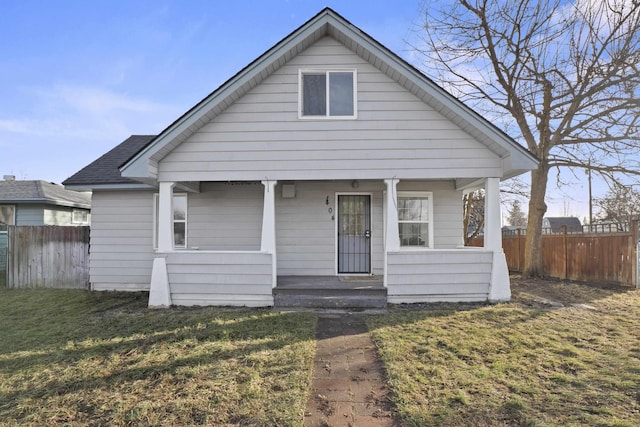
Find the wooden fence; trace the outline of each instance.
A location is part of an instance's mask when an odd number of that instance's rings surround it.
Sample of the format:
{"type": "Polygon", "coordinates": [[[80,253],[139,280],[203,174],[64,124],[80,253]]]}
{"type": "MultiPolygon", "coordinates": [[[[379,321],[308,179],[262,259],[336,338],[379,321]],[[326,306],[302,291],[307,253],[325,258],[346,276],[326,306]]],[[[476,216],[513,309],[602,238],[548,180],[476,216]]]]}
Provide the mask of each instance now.
{"type": "Polygon", "coordinates": [[[7,231],[3,229],[0,229],[0,286],[5,286],[6,284],[7,252],[7,231]]]}
{"type": "MultiPolygon", "coordinates": [[[[548,230],[542,236],[543,268],[546,275],[556,278],[580,281],[605,282],[612,282],[637,286],[638,254],[638,223],[635,221],[623,231],[607,230],[599,230],[595,232],[589,229],[568,231],[565,227],[558,232],[552,232],[548,230]]],[[[524,265],[524,252],[526,235],[523,229],[503,234],[503,246],[509,270],[515,272],[522,272],[524,265]]],[[[469,246],[482,246],[482,237],[471,242],[469,246]]]]}
{"type": "Polygon", "coordinates": [[[8,226],[8,245],[6,286],[13,288],[35,288],[39,287],[56,288],[88,288],[89,282],[89,227],[49,226],[8,226]]]}

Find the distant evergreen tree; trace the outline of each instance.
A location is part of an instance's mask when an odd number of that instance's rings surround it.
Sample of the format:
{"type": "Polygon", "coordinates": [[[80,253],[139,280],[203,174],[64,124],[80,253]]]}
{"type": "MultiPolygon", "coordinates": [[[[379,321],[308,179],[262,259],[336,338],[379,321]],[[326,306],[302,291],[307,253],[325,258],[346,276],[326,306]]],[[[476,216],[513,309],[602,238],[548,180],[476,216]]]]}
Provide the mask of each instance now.
{"type": "Polygon", "coordinates": [[[527,223],[527,219],[525,215],[520,206],[520,202],[516,199],[517,200],[513,200],[511,208],[508,212],[508,216],[507,220],[510,226],[519,226],[526,227],[527,223]]]}

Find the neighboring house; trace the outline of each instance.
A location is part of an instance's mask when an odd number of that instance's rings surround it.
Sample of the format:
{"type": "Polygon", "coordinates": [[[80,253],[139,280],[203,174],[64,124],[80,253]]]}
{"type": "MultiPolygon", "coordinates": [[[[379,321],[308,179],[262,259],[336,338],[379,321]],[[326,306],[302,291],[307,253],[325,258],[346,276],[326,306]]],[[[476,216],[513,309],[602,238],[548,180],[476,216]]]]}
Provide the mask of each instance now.
{"type": "Polygon", "coordinates": [[[544,217],[542,225],[543,229],[549,229],[551,233],[564,233],[564,227],[566,227],[567,232],[582,232],[582,225],[578,217],[544,217]]]}
{"type": "Polygon", "coordinates": [[[525,235],[527,227],[526,225],[517,225],[513,226],[509,225],[510,226],[503,226],[502,229],[502,235],[505,236],[525,235]]]}
{"type": "Polygon", "coordinates": [[[11,175],[5,175],[0,184],[0,231],[8,225],[29,226],[55,225],[64,226],[74,226],[89,225],[90,219],[91,196],[87,193],[69,190],[60,185],[40,180],[17,180],[11,175]]]}
{"type": "Polygon", "coordinates": [[[499,182],[535,168],[536,158],[501,131],[432,82],[421,73],[332,10],[326,8],[242,70],[156,136],[133,136],[65,181],[67,188],[93,191],[90,282],[93,290],[150,290],[149,305],[231,305],[268,306],[274,303],[272,288],[277,287],[279,277],[370,275],[383,276],[389,303],[436,301],[493,301],[510,299],[509,277],[501,243],[499,182]],[[463,248],[462,194],[483,187],[487,193],[484,248],[463,248]]]}

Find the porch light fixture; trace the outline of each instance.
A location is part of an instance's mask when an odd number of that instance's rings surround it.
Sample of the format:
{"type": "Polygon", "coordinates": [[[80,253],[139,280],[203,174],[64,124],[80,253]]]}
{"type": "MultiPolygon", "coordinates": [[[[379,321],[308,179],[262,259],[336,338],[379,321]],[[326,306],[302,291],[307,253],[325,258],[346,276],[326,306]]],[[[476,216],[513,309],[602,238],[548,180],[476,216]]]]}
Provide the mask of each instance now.
{"type": "Polygon", "coordinates": [[[358,180],[353,180],[351,184],[352,188],[356,189],[359,188],[359,184],[358,180]]]}

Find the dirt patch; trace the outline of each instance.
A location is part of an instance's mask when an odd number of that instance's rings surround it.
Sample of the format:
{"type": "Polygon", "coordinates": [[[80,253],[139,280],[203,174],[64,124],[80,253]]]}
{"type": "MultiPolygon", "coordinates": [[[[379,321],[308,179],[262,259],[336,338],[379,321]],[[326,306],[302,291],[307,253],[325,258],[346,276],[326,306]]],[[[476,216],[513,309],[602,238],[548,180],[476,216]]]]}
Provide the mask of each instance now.
{"type": "Polygon", "coordinates": [[[526,279],[519,276],[511,275],[512,302],[519,303],[527,306],[538,305],[546,305],[552,307],[556,306],[558,307],[575,305],[590,306],[600,300],[615,294],[625,293],[634,290],[634,287],[610,283],[575,282],[552,279],[526,279]]]}

